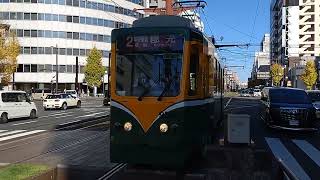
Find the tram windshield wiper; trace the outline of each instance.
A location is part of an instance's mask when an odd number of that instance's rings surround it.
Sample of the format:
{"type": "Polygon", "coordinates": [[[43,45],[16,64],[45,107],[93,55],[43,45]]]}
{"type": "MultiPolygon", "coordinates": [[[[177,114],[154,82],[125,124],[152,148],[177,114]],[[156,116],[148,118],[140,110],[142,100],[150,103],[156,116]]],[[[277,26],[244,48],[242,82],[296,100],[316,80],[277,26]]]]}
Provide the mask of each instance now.
{"type": "Polygon", "coordinates": [[[160,101],[161,101],[161,100],[164,95],[170,88],[173,81],[173,79],[169,79],[171,80],[167,83],[166,84],[166,85],[161,93],[158,97],[157,100],[160,101]]]}
{"type": "Polygon", "coordinates": [[[144,87],[144,91],[142,93],[138,98],[139,101],[142,101],[142,99],[150,90],[150,88],[144,87]]]}

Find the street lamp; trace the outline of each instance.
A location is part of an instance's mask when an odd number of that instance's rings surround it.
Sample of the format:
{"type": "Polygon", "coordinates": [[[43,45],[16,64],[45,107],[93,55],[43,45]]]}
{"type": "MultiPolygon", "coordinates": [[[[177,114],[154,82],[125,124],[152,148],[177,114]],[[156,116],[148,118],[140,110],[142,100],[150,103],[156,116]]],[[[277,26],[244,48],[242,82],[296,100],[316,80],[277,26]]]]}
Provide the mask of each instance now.
{"type": "Polygon", "coordinates": [[[55,74],[56,80],[56,86],[55,93],[58,93],[58,69],[59,71],[58,64],[58,46],[56,43],[56,47],[52,46],[50,47],[52,48],[56,48],[55,54],[56,56],[56,76],[55,74]]]}

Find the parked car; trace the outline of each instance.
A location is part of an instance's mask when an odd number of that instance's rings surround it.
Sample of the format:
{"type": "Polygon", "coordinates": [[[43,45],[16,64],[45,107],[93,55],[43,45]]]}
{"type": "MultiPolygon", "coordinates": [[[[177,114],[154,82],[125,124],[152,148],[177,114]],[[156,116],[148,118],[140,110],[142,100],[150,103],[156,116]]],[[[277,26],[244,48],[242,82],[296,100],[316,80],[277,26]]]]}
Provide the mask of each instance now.
{"type": "Polygon", "coordinates": [[[43,106],[44,110],[53,109],[61,109],[65,110],[69,108],[70,107],[75,107],[80,108],[81,106],[81,102],[79,98],[78,97],[74,97],[69,94],[68,94],[62,93],[64,94],[56,94],[48,95],[43,101],[43,106]]]}
{"type": "Polygon", "coordinates": [[[264,118],[265,122],[269,127],[273,128],[291,130],[306,130],[313,131],[317,130],[314,125],[315,119],[315,111],[312,103],[309,97],[305,91],[300,89],[286,88],[273,88],[269,90],[268,94],[264,100],[264,108],[262,111],[264,118]]]}
{"type": "Polygon", "coordinates": [[[79,96],[76,90],[65,90],[64,93],[69,94],[74,97],[79,97],[79,96]]]}
{"type": "Polygon", "coordinates": [[[320,117],[320,91],[318,90],[315,90],[311,91],[306,91],[308,94],[312,102],[316,112],[316,118],[319,119],[320,117]]]}
{"type": "Polygon", "coordinates": [[[105,106],[109,106],[110,104],[110,99],[108,95],[108,91],[107,90],[104,96],[103,105],[105,106]]]}
{"type": "Polygon", "coordinates": [[[259,89],[254,89],[253,92],[253,96],[256,97],[261,97],[261,90],[259,89]]]}
{"type": "Polygon", "coordinates": [[[9,119],[21,118],[30,117],[28,118],[33,119],[37,117],[37,109],[34,103],[29,99],[25,91],[0,91],[0,114],[1,116],[0,123],[7,123],[9,119]]]}
{"type": "Polygon", "coordinates": [[[248,89],[244,89],[246,90],[242,90],[240,93],[240,96],[243,97],[248,97],[252,96],[249,94],[249,90],[248,89]]]}
{"type": "Polygon", "coordinates": [[[47,95],[52,93],[50,89],[34,89],[32,92],[32,96],[34,100],[41,100],[45,99],[47,95]]]}

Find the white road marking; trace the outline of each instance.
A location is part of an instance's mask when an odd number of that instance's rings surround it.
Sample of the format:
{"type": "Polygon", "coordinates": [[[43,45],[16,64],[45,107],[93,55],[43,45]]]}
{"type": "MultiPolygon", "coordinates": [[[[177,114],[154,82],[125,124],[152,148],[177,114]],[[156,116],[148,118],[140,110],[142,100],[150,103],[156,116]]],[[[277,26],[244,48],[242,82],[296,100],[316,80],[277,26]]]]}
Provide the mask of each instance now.
{"type": "Polygon", "coordinates": [[[293,156],[282,143],[279,138],[265,138],[265,139],[267,143],[277,160],[283,163],[283,164],[290,172],[294,177],[296,179],[311,180],[311,179],[306,173],[300,165],[293,156]]]}
{"type": "Polygon", "coordinates": [[[13,136],[8,136],[0,138],[0,142],[3,141],[4,141],[16,138],[25,136],[33,134],[42,133],[40,132],[44,132],[47,130],[33,130],[35,131],[31,131],[18,134],[12,135],[13,136]]]}
{"type": "Polygon", "coordinates": [[[225,110],[229,110],[240,109],[245,108],[256,107],[260,105],[248,105],[246,106],[240,106],[232,108],[225,109],[225,110]]]}
{"type": "Polygon", "coordinates": [[[0,166],[6,166],[10,165],[10,163],[0,163],[0,166]]]}
{"type": "Polygon", "coordinates": [[[55,119],[60,118],[61,118],[74,116],[74,114],[70,115],[63,115],[56,117],[53,118],[57,118],[55,119]]]}
{"type": "Polygon", "coordinates": [[[2,132],[6,132],[8,130],[0,130],[0,134],[2,132]]]}
{"type": "Polygon", "coordinates": [[[20,125],[27,124],[35,122],[38,122],[36,121],[30,121],[26,122],[13,124],[10,126],[15,126],[20,125]]]}
{"type": "Polygon", "coordinates": [[[295,144],[311,158],[320,168],[320,151],[308,142],[304,140],[292,140],[295,144]]]}
{"type": "Polygon", "coordinates": [[[233,98],[230,98],[226,104],[224,108],[225,109],[229,104],[233,98]]]}
{"type": "Polygon", "coordinates": [[[15,131],[11,131],[4,133],[0,133],[0,137],[13,134],[16,134],[21,132],[25,132],[27,130],[13,130],[15,131]]]}
{"type": "Polygon", "coordinates": [[[66,115],[71,113],[73,112],[66,112],[62,113],[52,114],[45,116],[38,117],[40,118],[53,117],[53,116],[66,115]]]}
{"type": "Polygon", "coordinates": [[[100,113],[95,113],[81,116],[75,117],[78,118],[87,117],[94,116],[100,114],[105,113],[107,112],[98,112],[100,113]]]}

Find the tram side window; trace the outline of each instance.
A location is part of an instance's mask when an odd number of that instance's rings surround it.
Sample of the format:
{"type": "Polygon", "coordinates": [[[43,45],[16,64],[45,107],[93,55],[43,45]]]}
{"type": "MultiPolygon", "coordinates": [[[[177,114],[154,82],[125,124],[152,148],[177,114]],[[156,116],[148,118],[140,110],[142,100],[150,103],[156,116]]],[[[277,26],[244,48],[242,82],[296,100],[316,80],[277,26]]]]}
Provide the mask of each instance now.
{"type": "Polygon", "coordinates": [[[199,60],[199,52],[196,48],[192,47],[192,49],[196,49],[192,52],[190,59],[190,69],[189,74],[190,82],[189,95],[192,96],[196,95],[197,89],[197,78],[198,74],[199,60]]]}

